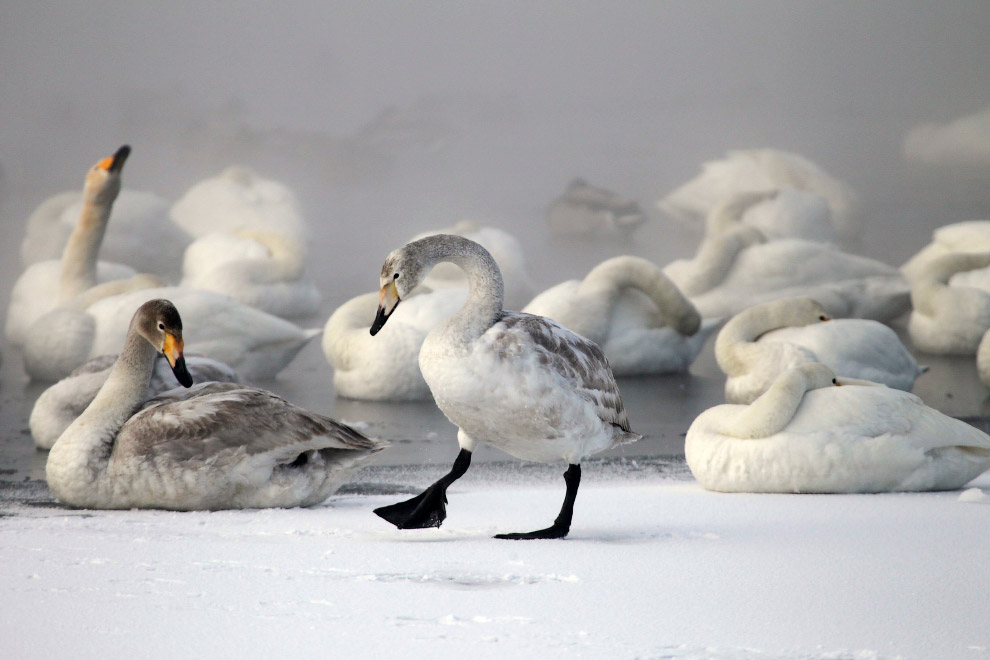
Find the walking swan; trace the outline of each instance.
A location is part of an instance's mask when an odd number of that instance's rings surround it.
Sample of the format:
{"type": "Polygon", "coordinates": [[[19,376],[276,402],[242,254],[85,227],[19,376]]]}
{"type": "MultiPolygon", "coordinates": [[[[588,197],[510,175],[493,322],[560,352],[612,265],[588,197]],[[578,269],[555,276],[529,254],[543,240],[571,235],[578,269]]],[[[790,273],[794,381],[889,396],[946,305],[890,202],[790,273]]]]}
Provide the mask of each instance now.
{"type": "Polygon", "coordinates": [[[518,458],[540,462],[567,461],[566,494],[559,515],[550,527],[532,532],[496,535],[507,540],[563,538],[569,531],[584,458],[618,444],[639,440],[640,436],[632,432],[609,365],[600,347],[546,318],[503,310],[503,282],[497,265],[491,255],[477,243],[458,236],[440,234],[414,241],[389,253],[382,268],[379,308],[370,334],[376,335],[401,302],[438,262],[451,262],[467,273],[469,296],[463,308],[428,333],[419,355],[420,369],[440,409],[458,429],[459,453],[450,472],[413,499],[377,509],[375,513],[401,529],[440,526],[446,516],[446,488],[467,471],[475,445],[486,442],[518,458]]]}

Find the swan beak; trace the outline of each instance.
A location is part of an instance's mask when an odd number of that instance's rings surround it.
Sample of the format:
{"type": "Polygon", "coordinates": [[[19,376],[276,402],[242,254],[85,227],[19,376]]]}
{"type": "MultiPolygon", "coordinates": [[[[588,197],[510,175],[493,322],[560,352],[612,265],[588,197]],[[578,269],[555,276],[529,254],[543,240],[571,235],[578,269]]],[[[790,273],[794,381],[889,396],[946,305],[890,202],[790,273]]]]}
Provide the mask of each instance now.
{"type": "Polygon", "coordinates": [[[162,351],[167,359],[178,382],[185,387],[191,387],[194,382],[186,366],[183,354],[183,349],[184,345],[183,340],[170,333],[166,333],[162,348],[162,351]]]}
{"type": "Polygon", "coordinates": [[[373,336],[379,332],[395,309],[400,301],[394,279],[380,289],[380,300],[375,319],[370,329],[370,334],[373,336]]]}
{"type": "Polygon", "coordinates": [[[129,155],[131,150],[128,145],[123,145],[117,150],[113,156],[103,159],[96,167],[112,173],[120,171],[129,155]]]}

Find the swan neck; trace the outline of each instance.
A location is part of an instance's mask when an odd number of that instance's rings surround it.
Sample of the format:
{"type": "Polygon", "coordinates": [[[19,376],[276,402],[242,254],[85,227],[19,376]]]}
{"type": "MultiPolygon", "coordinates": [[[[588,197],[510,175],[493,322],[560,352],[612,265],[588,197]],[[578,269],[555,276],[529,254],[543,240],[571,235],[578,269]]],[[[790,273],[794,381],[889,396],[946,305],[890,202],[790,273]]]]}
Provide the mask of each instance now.
{"type": "Polygon", "coordinates": [[[809,388],[808,379],[801,370],[792,370],[776,380],[770,388],[753,402],[728,420],[720,432],[725,435],[742,439],[753,439],[769,437],[783,430],[791,422],[809,388]]]}
{"type": "Polygon", "coordinates": [[[504,288],[502,277],[496,262],[487,250],[472,241],[454,235],[441,235],[422,239],[428,242],[429,248],[422,258],[423,276],[437,263],[450,262],[462,269],[466,273],[469,289],[468,297],[462,308],[447,321],[447,329],[454,329],[466,341],[479,337],[501,318],[503,310],[504,288]]]}
{"type": "Polygon", "coordinates": [[[690,296],[700,295],[720,285],[724,280],[739,254],[747,247],[765,240],[759,231],[751,227],[741,226],[736,229],[704,239],[692,264],[692,273],[682,287],[683,292],[690,296]]]}
{"type": "Polygon", "coordinates": [[[84,197],[83,206],[80,218],[68,240],[62,254],[59,293],[59,302],[63,302],[96,285],[98,255],[105,233],[112,205],[84,197]]]}

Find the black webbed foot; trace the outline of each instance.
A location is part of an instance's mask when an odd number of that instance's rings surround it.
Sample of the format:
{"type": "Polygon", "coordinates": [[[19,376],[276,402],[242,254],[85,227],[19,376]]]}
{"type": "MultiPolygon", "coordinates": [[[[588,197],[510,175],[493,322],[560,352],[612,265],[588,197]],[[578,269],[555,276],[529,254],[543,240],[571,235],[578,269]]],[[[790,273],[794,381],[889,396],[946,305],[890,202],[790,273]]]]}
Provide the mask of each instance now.
{"type": "Polygon", "coordinates": [[[523,533],[517,533],[497,534],[493,538],[508,540],[526,540],[549,539],[557,539],[566,537],[569,532],[569,526],[559,525],[556,523],[550,527],[540,530],[523,533]]]}
{"type": "Polygon", "coordinates": [[[376,509],[373,512],[400,529],[414,529],[434,527],[440,527],[446,516],[446,503],[445,488],[441,488],[434,484],[418,495],[408,500],[376,509]]]}

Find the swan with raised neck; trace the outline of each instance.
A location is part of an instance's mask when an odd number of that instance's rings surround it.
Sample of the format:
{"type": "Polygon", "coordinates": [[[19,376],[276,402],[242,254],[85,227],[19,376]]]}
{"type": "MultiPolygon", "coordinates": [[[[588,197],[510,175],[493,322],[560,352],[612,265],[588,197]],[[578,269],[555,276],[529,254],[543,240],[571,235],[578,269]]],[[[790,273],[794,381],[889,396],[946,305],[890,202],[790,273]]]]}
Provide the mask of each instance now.
{"type": "Polygon", "coordinates": [[[952,253],[935,258],[921,269],[911,287],[911,298],[913,309],[908,322],[909,335],[917,348],[928,353],[974,355],[984,334],[990,326],[990,293],[973,287],[950,285],[949,281],[956,273],[990,267],[990,253],[952,253]]]}
{"type": "Polygon", "coordinates": [[[117,150],[113,156],[103,159],[89,170],[86,177],[83,192],[83,203],[81,215],[63,250],[62,257],[58,300],[63,303],[97,284],[97,266],[98,256],[112,208],[121,188],[121,175],[124,164],[130,153],[130,146],[124,145],[117,150]]]}
{"type": "Polygon", "coordinates": [[[413,499],[374,510],[377,514],[400,529],[439,526],[446,517],[446,488],[468,470],[475,445],[485,442],[521,459],[542,462],[567,461],[565,500],[552,527],[531,532],[497,535],[511,540],[562,538],[568,534],[581,475],[581,459],[616,445],[640,439],[632,432],[609,363],[598,345],[544,317],[502,310],[503,286],[497,264],[483,247],[459,236],[435,235],[408,244],[388,254],[381,272],[379,309],[370,333],[378,333],[404,297],[412,291],[434,264],[446,259],[465,270],[470,287],[467,301],[459,311],[429,333],[418,356],[422,373],[441,411],[457,426],[460,451],[450,472],[413,499]]]}

